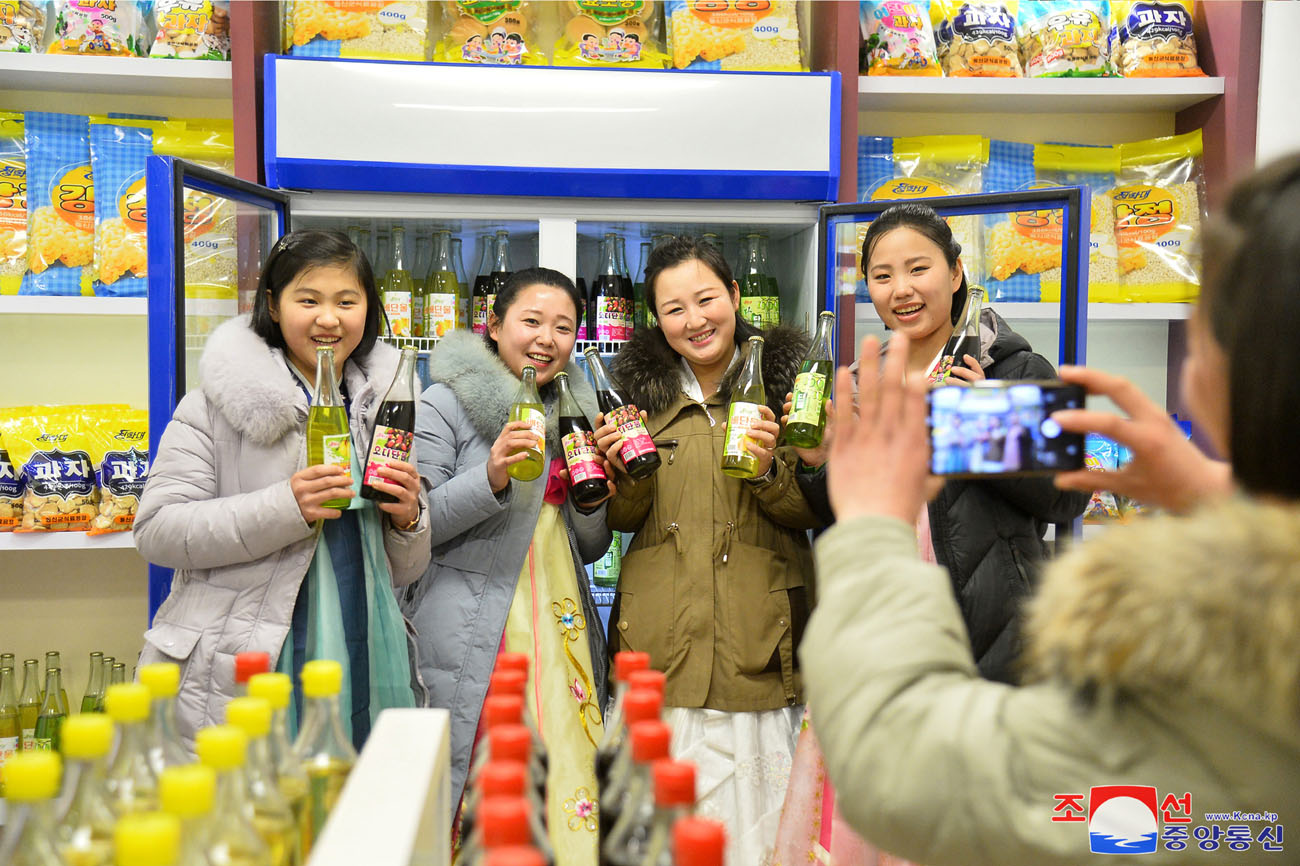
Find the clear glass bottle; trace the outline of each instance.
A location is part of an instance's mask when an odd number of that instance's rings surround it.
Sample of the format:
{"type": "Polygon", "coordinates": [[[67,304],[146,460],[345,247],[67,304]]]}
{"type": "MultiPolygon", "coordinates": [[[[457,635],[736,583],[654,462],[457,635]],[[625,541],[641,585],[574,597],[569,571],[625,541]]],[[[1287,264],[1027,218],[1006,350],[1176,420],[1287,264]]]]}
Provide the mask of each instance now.
{"type": "Polygon", "coordinates": [[[619,235],[616,239],[616,247],[617,267],[621,282],[621,302],[618,315],[618,330],[621,335],[621,339],[626,340],[631,338],[635,323],[635,287],[627,264],[626,245],[626,239],[619,235]]]}
{"type": "Polygon", "coordinates": [[[470,299],[472,288],[463,264],[463,255],[462,240],[458,238],[452,238],[452,262],[459,287],[456,328],[460,330],[464,330],[470,328],[470,299]]]}
{"type": "Polygon", "coordinates": [[[245,866],[273,866],[271,852],[253,823],[253,808],[247,797],[247,784],[244,769],[248,740],[243,731],[231,725],[216,725],[199,730],[194,741],[200,762],[213,770],[216,776],[214,801],[210,825],[211,833],[207,850],[209,858],[215,863],[245,866]]]}
{"type": "MultiPolygon", "coordinates": [[[[604,822],[605,813],[615,814],[627,789],[634,766],[630,741],[625,737],[610,765],[604,784],[598,786],[601,821],[606,835],[612,828],[612,822],[604,822]]],[[[660,721],[662,709],[662,693],[647,689],[633,689],[626,694],[624,705],[624,716],[628,727],[643,722],[660,721]]]]}
{"type": "Polygon", "coordinates": [[[495,260],[495,243],[493,235],[488,234],[479,237],[480,260],[472,292],[470,325],[475,334],[486,334],[488,315],[494,298],[492,287],[492,270],[495,260]]]}
{"type": "Polygon", "coordinates": [[[459,282],[452,256],[452,238],[449,230],[443,229],[435,232],[433,236],[433,250],[431,262],[426,278],[427,293],[424,337],[443,338],[458,326],[458,320],[462,297],[466,287],[459,282]]]}
{"type": "Polygon", "coordinates": [[[609,811],[601,813],[601,840],[602,862],[607,862],[610,856],[622,851],[630,844],[629,839],[634,835],[641,840],[647,839],[654,808],[652,766],[656,761],[668,759],[672,732],[664,722],[638,722],[630,728],[633,767],[621,799],[608,805],[609,811]]]}
{"type": "MultiPolygon", "coordinates": [[[[695,768],[693,764],[681,761],[663,760],[655,763],[652,768],[654,791],[654,812],[644,846],[640,848],[634,843],[624,850],[626,855],[623,861],[614,860],[616,866],[674,866],[673,849],[673,829],[678,821],[692,816],[695,802],[695,768]]],[[[638,839],[634,834],[630,839],[638,839]]]]}
{"type": "Polygon", "coordinates": [[[372,438],[368,449],[363,458],[363,476],[360,494],[363,498],[390,503],[398,501],[396,496],[374,487],[373,482],[388,482],[378,471],[393,461],[410,462],[415,428],[416,374],[417,351],[409,346],[402,349],[397,371],[375,415],[372,438]]]}
{"type": "Polygon", "coordinates": [[[404,228],[399,225],[392,229],[391,255],[387,258],[383,279],[382,296],[392,336],[399,338],[418,336],[416,322],[420,320],[423,310],[415,311],[413,293],[414,288],[408,265],[404,228]]]}
{"type": "MultiPolygon", "coordinates": [[[[45,655],[45,676],[46,688],[42,689],[42,702],[44,703],[48,690],[48,684],[49,672],[55,668],[62,670],[61,655],[58,651],[47,651],[45,655]]],[[[70,705],[67,698],[66,690],[63,686],[61,674],[58,692],[58,708],[64,717],[70,714],[70,705]]]]}
{"type": "Polygon", "coordinates": [[[159,812],[150,812],[126,816],[119,821],[114,833],[115,861],[116,866],[181,866],[181,823],[175,816],[159,812]]]}
{"type": "Polygon", "coordinates": [[[977,285],[970,285],[968,289],[968,296],[959,320],[940,357],[939,365],[931,376],[931,382],[937,384],[946,380],[954,367],[968,367],[965,356],[970,355],[978,360],[980,353],[980,319],[984,297],[984,289],[977,285]]]}
{"type": "Polygon", "coordinates": [[[249,740],[244,768],[247,800],[252,804],[254,826],[270,850],[272,866],[297,866],[301,863],[300,836],[291,806],[278,786],[268,740],[271,728],[272,708],[265,699],[254,697],[240,697],[228,702],[226,709],[227,722],[243,731],[249,740]]]}
{"type": "Polygon", "coordinates": [[[605,720],[601,741],[597,746],[595,761],[595,771],[598,788],[603,791],[608,781],[612,763],[627,735],[627,728],[624,716],[623,705],[629,689],[628,679],[634,671],[650,669],[650,655],[644,652],[622,651],[614,655],[614,701],[612,710],[605,720]]]}
{"type": "Polygon", "coordinates": [[[4,799],[4,766],[10,757],[21,750],[22,742],[22,731],[17,699],[14,687],[15,672],[12,666],[0,666],[0,800],[4,799]]]}
{"type": "Polygon", "coordinates": [[[622,438],[619,448],[619,455],[629,476],[640,481],[647,478],[657,471],[661,464],[657,449],[635,404],[631,403],[621,391],[616,388],[597,347],[592,346],[584,351],[588,371],[597,394],[598,405],[605,418],[617,427],[622,438]]]}
{"type": "Polygon", "coordinates": [[[606,234],[602,242],[600,256],[601,266],[591,285],[591,296],[588,314],[588,340],[604,342],[627,339],[623,326],[623,310],[625,290],[618,257],[618,236],[612,232],[606,234]]]}
{"type": "Polygon", "coordinates": [[[307,797],[303,812],[303,857],[309,856],[310,850],[336,803],[348,775],[357,760],[357,754],[351,742],[344,733],[340,716],[339,701],[343,673],[339,663],[329,660],[312,660],[303,665],[301,676],[302,687],[306,705],[303,721],[293,752],[301,764],[308,779],[307,797]]]}
{"type": "Polygon", "coordinates": [[[742,319],[747,323],[753,322],[757,316],[760,323],[764,321],[764,299],[768,286],[762,263],[760,239],[757,233],[750,233],[743,238],[743,263],[738,279],[740,285],[741,305],[740,311],[742,319]]]}
{"type": "Polygon", "coordinates": [[[180,860],[188,866],[221,866],[213,863],[208,856],[208,845],[211,834],[211,818],[215,796],[216,776],[212,768],[196,763],[165,769],[158,784],[162,811],[174,816],[180,821],[181,831],[180,860]]]}
{"type": "MultiPolygon", "coordinates": [[[[287,674],[274,672],[255,675],[249,681],[249,696],[265,699],[272,708],[271,728],[267,738],[267,744],[279,788],[293,811],[296,825],[301,829],[304,825],[304,814],[308,785],[307,776],[302,764],[294,754],[292,741],[289,734],[288,716],[292,692],[292,680],[287,674]]],[[[305,859],[305,850],[301,856],[305,859]]]]}
{"type": "Polygon", "coordinates": [[[761,407],[767,403],[762,374],[762,359],[763,337],[754,336],[749,338],[749,350],[734,389],[728,409],[728,418],[721,464],[722,471],[729,476],[746,479],[755,478],[758,473],[759,458],[748,449],[747,430],[762,420],[761,407]]]}
{"type": "Polygon", "coordinates": [[[158,806],[158,778],[149,759],[148,751],[149,717],[151,696],[147,687],[138,683],[124,683],[109,686],[105,696],[105,707],[110,718],[116,723],[119,733],[117,749],[106,773],[105,785],[115,812],[118,816],[155,810],[158,806]]]}
{"type": "Polygon", "coordinates": [[[815,448],[821,444],[826,424],[826,401],[829,396],[834,374],[834,361],[831,348],[831,338],[835,325],[835,312],[825,311],[819,315],[817,330],[794,381],[791,411],[784,431],[786,443],[803,448],[815,448]]]}
{"type": "Polygon", "coordinates": [[[645,273],[652,247],[650,241],[640,243],[640,261],[633,281],[634,297],[634,328],[638,329],[655,326],[657,322],[654,312],[648,308],[645,290],[645,273]]]}
{"type": "Polygon", "coordinates": [[[585,414],[571,393],[567,373],[560,371],[554,378],[557,394],[557,410],[561,447],[569,474],[571,499],[578,507],[592,509],[609,496],[610,491],[601,455],[597,447],[593,429],[585,414]]]}
{"type": "Polygon", "coordinates": [[[118,662],[114,661],[111,667],[111,671],[109,685],[124,684],[128,682],[125,662],[118,662]]]}
{"type": "Polygon", "coordinates": [[[87,686],[82,699],[80,713],[95,712],[100,703],[105,685],[103,667],[103,652],[90,652],[89,657],[89,670],[87,686]]]}
{"type": "Polygon", "coordinates": [[[106,762],[113,742],[113,722],[101,713],[85,712],[67,719],[62,732],[62,745],[69,781],[73,788],[68,808],[55,829],[56,844],[60,855],[68,866],[111,866],[113,831],[117,818],[110,803],[105,785],[106,762]]]}
{"type": "Polygon", "coordinates": [[[61,668],[56,667],[47,667],[44,693],[36,724],[33,749],[60,751],[60,732],[63,721],[67,718],[66,698],[62,684],[61,668]]]}
{"type": "Polygon", "coordinates": [[[522,370],[521,383],[509,411],[509,421],[526,421],[537,439],[537,446],[530,448],[515,450],[510,454],[526,453],[526,458],[510,465],[507,469],[508,476],[522,482],[531,482],[540,477],[545,466],[545,452],[546,430],[545,409],[536,386],[536,369],[531,365],[525,365],[522,370]]]}
{"type": "Polygon", "coordinates": [[[103,690],[100,694],[95,709],[96,712],[105,712],[104,703],[104,694],[109,686],[113,683],[112,679],[114,667],[116,661],[114,657],[105,655],[103,659],[102,670],[103,690]]]}
{"type": "Polygon", "coordinates": [[[21,828],[12,848],[13,854],[7,866],[66,866],[58,854],[54,832],[55,828],[54,799],[58,795],[62,763],[58,753],[45,751],[27,751],[12,758],[6,765],[6,792],[10,804],[18,807],[18,814],[10,816],[8,826],[21,828]]]}
{"type": "Polygon", "coordinates": [[[774,274],[774,270],[768,258],[768,238],[766,234],[759,234],[759,241],[761,266],[765,281],[762,306],[762,316],[765,329],[777,326],[780,322],[780,303],[779,286],[774,274]]]}
{"type": "Polygon", "coordinates": [[[35,748],[35,729],[41,706],[40,662],[36,659],[28,659],[24,661],[23,682],[18,704],[21,732],[21,750],[28,751],[35,748]]]}
{"type": "MultiPolygon", "coordinates": [[[[315,392],[308,414],[306,437],[306,444],[308,465],[336,465],[342,467],[347,475],[347,482],[351,483],[352,447],[348,418],[338,386],[333,350],[329,347],[318,347],[315,392]]],[[[323,508],[348,509],[350,498],[340,496],[321,503],[323,508]]]]}
{"type": "Polygon", "coordinates": [[[139,682],[150,691],[151,703],[146,741],[148,758],[155,775],[160,777],[166,767],[188,764],[192,760],[180,736],[176,722],[175,703],[179,689],[181,672],[178,665],[169,662],[144,665],[138,671],[139,682]]]}

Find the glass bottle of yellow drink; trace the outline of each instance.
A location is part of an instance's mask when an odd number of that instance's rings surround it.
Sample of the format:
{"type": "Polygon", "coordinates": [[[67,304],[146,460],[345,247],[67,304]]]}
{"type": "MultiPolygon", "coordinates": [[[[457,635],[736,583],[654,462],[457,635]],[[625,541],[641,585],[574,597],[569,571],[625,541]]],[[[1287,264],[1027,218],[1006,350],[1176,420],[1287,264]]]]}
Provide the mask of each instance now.
{"type": "Polygon", "coordinates": [[[178,732],[175,714],[175,702],[180,682],[180,667],[174,663],[166,662],[143,665],[138,672],[139,682],[149,690],[151,702],[146,743],[149,762],[156,776],[160,777],[166,767],[190,764],[190,758],[178,732]]]}
{"type": "Polygon", "coordinates": [[[110,718],[117,724],[119,733],[118,746],[105,778],[105,784],[111,804],[118,816],[154,810],[158,808],[158,777],[148,759],[148,724],[151,696],[147,687],[138,683],[122,683],[108,686],[105,697],[105,707],[110,718]]]}
{"type": "Polygon", "coordinates": [[[113,722],[101,713],[85,712],[67,719],[62,730],[62,748],[71,782],[75,786],[67,811],[57,825],[55,831],[57,849],[67,866],[112,866],[112,839],[116,818],[105,787],[105,767],[113,739],[113,722]]]}
{"type": "Polygon", "coordinates": [[[195,738],[196,751],[201,762],[216,772],[215,796],[211,822],[211,835],[207,851],[209,858],[215,863],[245,866],[272,866],[271,852],[253,822],[253,808],[247,797],[247,783],[244,770],[248,740],[243,731],[232,725],[218,725],[199,730],[195,738]]]}
{"type": "Polygon", "coordinates": [[[439,230],[434,232],[432,261],[425,281],[428,294],[426,301],[427,323],[426,337],[440,338],[459,326],[461,300],[464,288],[459,282],[452,259],[452,240],[450,230],[439,230]]]}
{"type": "Polygon", "coordinates": [[[6,765],[6,780],[7,798],[11,804],[19,807],[18,814],[9,816],[9,827],[21,828],[12,849],[13,855],[6,866],[66,866],[58,854],[54,832],[55,823],[54,800],[59,790],[61,771],[61,760],[58,753],[43,751],[29,751],[14,756],[6,765]]]}
{"type": "MultiPolygon", "coordinates": [[[[151,812],[127,816],[121,819],[114,831],[114,866],[180,866],[181,824],[175,816],[159,812],[151,812]]],[[[197,866],[192,861],[185,866],[197,866]]]]}
{"type": "Polygon", "coordinates": [[[294,751],[308,778],[308,793],[303,815],[303,857],[308,856],[340,794],[346,779],[357,759],[357,753],[342,728],[338,699],[342,683],[342,666],[333,660],[312,660],[302,667],[301,679],[306,708],[294,751]]]}
{"type": "Polygon", "coordinates": [[[60,751],[60,732],[63,721],[67,718],[67,710],[66,699],[62,685],[61,668],[56,667],[47,667],[44,693],[36,724],[33,747],[38,750],[60,751]]]}
{"type": "MultiPolygon", "coordinates": [[[[537,446],[523,450],[528,456],[523,460],[510,465],[507,471],[509,476],[524,482],[533,481],[541,475],[544,467],[544,446],[546,438],[545,410],[536,386],[536,369],[531,365],[524,365],[520,387],[510,408],[509,421],[525,421],[537,438],[537,446]]],[[[517,449],[512,455],[521,452],[517,449]]]]}
{"type": "Polygon", "coordinates": [[[109,685],[124,684],[128,682],[126,671],[126,662],[114,662],[111,666],[111,672],[109,681],[109,685]]]}
{"type": "Polygon", "coordinates": [[[470,328],[470,300],[472,285],[464,268],[463,259],[462,240],[454,237],[451,242],[452,246],[452,263],[459,287],[456,323],[457,329],[465,330],[470,328]]]}
{"type": "MultiPolygon", "coordinates": [[[[351,483],[352,447],[347,415],[337,383],[333,348],[320,346],[317,350],[317,365],[314,397],[309,411],[306,432],[308,465],[337,465],[342,467],[351,483]]],[[[321,502],[323,507],[346,509],[351,501],[346,496],[321,502]]]]}
{"type": "Polygon", "coordinates": [[[754,478],[758,473],[758,459],[746,446],[750,440],[746,432],[761,420],[760,408],[767,402],[761,371],[763,338],[758,336],[749,337],[749,352],[732,395],[728,411],[728,418],[721,464],[722,471],[729,476],[741,478],[754,478]]]}
{"type": "Polygon", "coordinates": [[[815,448],[821,444],[826,424],[825,406],[834,374],[834,363],[831,353],[831,336],[835,323],[835,312],[825,311],[820,314],[816,333],[794,381],[791,410],[785,431],[785,439],[789,444],[804,448],[815,448]]]}
{"type": "Polygon", "coordinates": [[[90,652],[88,670],[88,682],[80,706],[80,713],[94,712],[99,699],[99,693],[104,689],[103,668],[103,652],[90,652]]]}
{"type": "Polygon", "coordinates": [[[195,763],[164,769],[159,781],[159,794],[162,811],[179,819],[181,830],[179,861],[187,866],[212,866],[207,854],[208,842],[211,835],[211,815],[215,797],[216,777],[212,768],[195,763]]]}
{"type": "Polygon", "coordinates": [[[307,776],[302,764],[294,755],[293,745],[288,733],[288,719],[289,705],[292,695],[292,681],[288,675],[276,672],[253,675],[248,682],[248,695],[266,700],[272,709],[271,728],[267,738],[267,744],[277,783],[281,792],[289,803],[298,827],[304,826],[303,815],[308,785],[307,776]]]}
{"type": "MultiPolygon", "coordinates": [[[[45,655],[45,670],[47,687],[49,672],[53,667],[62,670],[61,655],[58,651],[48,651],[45,655]]],[[[67,699],[66,689],[62,686],[62,678],[60,674],[60,685],[58,691],[59,707],[65,718],[70,712],[70,705],[67,699]]],[[[42,689],[41,697],[43,703],[48,689],[42,689]]]]}
{"type": "Polygon", "coordinates": [[[9,758],[21,749],[22,734],[17,701],[14,689],[14,669],[10,667],[0,667],[0,802],[4,797],[4,767],[9,758]]]}
{"type": "Polygon", "coordinates": [[[26,751],[34,749],[35,728],[41,705],[41,690],[39,661],[35,659],[24,660],[23,683],[18,703],[20,724],[21,750],[26,751]]]}
{"type": "Polygon", "coordinates": [[[382,288],[383,297],[394,337],[422,336],[423,308],[416,305],[423,300],[415,294],[415,288],[408,265],[404,226],[393,226],[391,255],[386,262],[382,288]]]}
{"type": "Polygon", "coordinates": [[[104,695],[109,685],[112,685],[112,675],[115,662],[115,657],[105,655],[102,660],[102,687],[97,697],[97,701],[93,711],[98,712],[105,712],[104,705],[104,695]]]}
{"type": "Polygon", "coordinates": [[[300,854],[300,836],[290,804],[278,787],[270,753],[268,738],[271,727],[272,708],[265,699],[250,696],[232,699],[226,706],[227,723],[242,730],[249,740],[244,767],[247,800],[252,804],[254,826],[270,850],[272,866],[296,866],[302,862],[300,854]]]}

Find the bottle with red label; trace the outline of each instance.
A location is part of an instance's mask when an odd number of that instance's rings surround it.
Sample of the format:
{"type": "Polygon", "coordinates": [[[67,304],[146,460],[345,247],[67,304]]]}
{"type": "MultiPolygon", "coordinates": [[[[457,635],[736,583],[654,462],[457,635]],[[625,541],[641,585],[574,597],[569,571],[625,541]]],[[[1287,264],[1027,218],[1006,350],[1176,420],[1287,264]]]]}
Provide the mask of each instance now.
{"type": "Polygon", "coordinates": [[[492,270],[495,259],[495,243],[493,235],[484,235],[478,240],[481,252],[478,270],[471,293],[469,322],[468,326],[477,334],[486,333],[488,311],[494,299],[492,287],[492,270]]]}
{"type": "Polygon", "coordinates": [[[617,427],[622,437],[619,447],[619,455],[629,475],[638,480],[649,478],[662,464],[655,445],[636,406],[628,401],[614,386],[609,373],[596,347],[590,347],[584,352],[597,394],[598,405],[608,421],[617,427]]]}
{"type": "Polygon", "coordinates": [[[587,336],[589,340],[607,341],[620,341],[628,339],[631,335],[632,285],[620,263],[619,249],[622,239],[613,233],[607,233],[602,243],[601,256],[602,265],[591,286],[587,336]]]}
{"type": "Polygon", "coordinates": [[[413,443],[415,420],[415,377],[416,349],[407,346],[402,352],[397,373],[378,410],[373,436],[366,458],[361,494],[365,498],[381,502],[396,502],[396,497],[373,487],[374,481],[387,482],[378,470],[392,461],[409,462],[413,443]]]}
{"type": "Polygon", "coordinates": [[[555,376],[558,399],[559,429],[563,451],[570,481],[570,494],[575,505],[581,508],[593,508],[608,496],[608,481],[597,445],[593,429],[570,391],[567,373],[561,372],[555,376]]]}

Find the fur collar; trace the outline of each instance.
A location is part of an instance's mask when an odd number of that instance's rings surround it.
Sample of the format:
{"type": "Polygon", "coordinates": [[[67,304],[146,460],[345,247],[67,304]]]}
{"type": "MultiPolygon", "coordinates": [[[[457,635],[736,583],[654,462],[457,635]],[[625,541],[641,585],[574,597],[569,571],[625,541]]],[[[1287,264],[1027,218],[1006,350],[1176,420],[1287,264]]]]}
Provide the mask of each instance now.
{"type": "MultiPolygon", "coordinates": [[[[637,330],[629,342],[625,344],[613,364],[612,375],[631,401],[652,416],[668,410],[682,398],[680,356],[670,347],[659,328],[637,330]]],[[[764,341],[762,372],[769,405],[777,417],[781,417],[785,394],[792,390],[794,379],[810,344],[810,337],[800,329],[788,326],[777,326],[763,333],[764,341]]],[[[719,397],[724,402],[728,401],[741,371],[742,363],[734,363],[728,370],[719,386],[719,397]]]]}
{"type": "MultiPolygon", "coordinates": [[[[199,381],[205,396],[237,431],[260,445],[272,444],[303,423],[308,404],[295,376],[289,369],[283,351],[271,347],[250,328],[250,315],[244,314],[222,324],[208,338],[199,363],[199,381]]],[[[397,369],[400,351],[378,341],[364,359],[350,358],[343,369],[348,391],[361,412],[385,393],[397,369]]]]}
{"type": "MultiPolygon", "coordinates": [[[[488,347],[483,337],[468,331],[454,331],[440,341],[437,348],[430,356],[429,375],[434,382],[444,384],[454,393],[478,435],[490,443],[496,440],[506,422],[520,382],[495,352],[488,347]]],[[[569,378],[570,390],[590,422],[597,412],[595,394],[584,371],[571,359],[564,369],[569,378]]],[[[548,385],[539,389],[547,412],[548,454],[563,454],[559,447],[554,388],[548,385]]]]}
{"type": "Polygon", "coordinates": [[[1027,615],[1028,668],[1035,679],[1062,679],[1084,696],[1119,692],[1198,696],[1248,717],[1291,741],[1300,734],[1300,507],[1235,499],[1183,517],[1160,516],[1113,529],[1050,566],[1027,615]]]}

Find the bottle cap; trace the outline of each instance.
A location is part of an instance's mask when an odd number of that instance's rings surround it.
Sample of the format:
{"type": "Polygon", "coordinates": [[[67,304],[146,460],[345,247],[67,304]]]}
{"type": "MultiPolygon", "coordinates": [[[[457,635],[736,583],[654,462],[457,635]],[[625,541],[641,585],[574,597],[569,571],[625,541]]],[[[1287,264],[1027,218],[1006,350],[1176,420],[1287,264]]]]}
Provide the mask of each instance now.
{"type": "Polygon", "coordinates": [[[337,661],[323,659],[310,661],[303,665],[301,676],[303,694],[309,698],[316,698],[336,696],[340,693],[342,682],[342,667],[337,661]]]}
{"type": "Polygon", "coordinates": [[[235,655],[235,682],[239,684],[246,684],[251,677],[257,674],[269,672],[270,668],[270,658],[267,652],[246,652],[235,655]]]}
{"type": "Polygon", "coordinates": [[[119,723],[131,723],[142,722],[148,718],[151,698],[149,688],[139,683],[119,683],[108,687],[105,694],[105,710],[112,720],[119,723]]]}
{"type": "Polygon", "coordinates": [[[640,670],[648,670],[650,666],[650,657],[648,653],[627,651],[622,651],[615,654],[615,678],[621,682],[627,682],[632,672],[640,670]]]}
{"type": "Polygon", "coordinates": [[[527,685],[527,675],[517,670],[498,670],[491,675],[490,680],[488,694],[516,694],[522,698],[525,693],[527,685]]]}
{"type": "Polygon", "coordinates": [[[530,759],[532,744],[532,737],[529,729],[521,725],[498,725],[488,731],[489,747],[489,756],[492,761],[503,760],[527,763],[530,759]]]}
{"type": "Polygon", "coordinates": [[[484,866],[545,866],[544,856],[533,846],[508,846],[491,850],[487,854],[484,866]]]}
{"type": "Polygon", "coordinates": [[[524,797],[492,797],[483,800],[479,806],[478,817],[478,824],[482,834],[483,846],[489,849],[514,845],[528,845],[531,841],[528,804],[524,797]]]}
{"type": "Polygon", "coordinates": [[[562,371],[555,374],[554,379],[557,380],[562,380],[567,382],[568,378],[568,374],[562,371]]]}
{"type": "Polygon", "coordinates": [[[637,722],[630,727],[633,761],[644,764],[669,758],[671,738],[671,732],[667,724],[660,721],[637,722]]]}
{"type": "Polygon", "coordinates": [[[101,713],[83,713],[66,718],[60,729],[61,748],[67,759],[80,760],[92,760],[106,756],[112,748],[113,734],[113,724],[110,718],[101,713]]]}
{"type": "Polygon", "coordinates": [[[248,686],[249,695],[266,700],[274,710],[287,709],[292,692],[292,679],[286,674],[274,672],[255,674],[249,679],[248,686]]]}
{"type": "Polygon", "coordinates": [[[513,761],[490,760],[483,768],[479,777],[482,796],[486,798],[498,796],[521,797],[525,795],[527,779],[527,766],[521,762],[513,761]]]}
{"type": "Polygon", "coordinates": [[[484,715],[486,728],[490,729],[500,724],[518,725],[523,724],[523,701],[519,696],[512,694],[498,694],[487,698],[484,705],[484,715]]]}
{"type": "Polygon", "coordinates": [[[58,753],[40,750],[13,752],[4,765],[6,797],[15,802],[31,802],[52,799],[59,791],[62,762],[58,753]]]}
{"type": "Polygon", "coordinates": [[[195,739],[196,751],[200,762],[218,771],[233,769],[242,766],[245,760],[247,745],[247,735],[240,729],[232,725],[218,725],[199,730],[195,739]]]}
{"type": "Polygon", "coordinates": [[[656,806],[694,806],[696,773],[694,764],[688,762],[668,760],[661,760],[654,763],[652,769],[656,806]]]}
{"type": "Polygon", "coordinates": [[[212,811],[215,795],[215,772],[212,767],[197,763],[165,768],[159,778],[159,794],[161,807],[165,812],[184,819],[202,816],[212,811]]]}
{"type": "Polygon", "coordinates": [[[660,671],[646,669],[633,672],[627,679],[629,689],[647,689],[655,691],[662,697],[664,693],[666,684],[666,675],[660,671]]]}
{"type": "Polygon", "coordinates": [[[119,820],[114,832],[115,863],[119,866],[173,866],[179,857],[180,823],[176,816],[157,812],[147,812],[127,815],[119,820]]]}
{"type": "Polygon", "coordinates": [[[495,667],[496,671],[507,670],[518,670],[526,676],[529,670],[529,661],[528,657],[525,653],[515,652],[503,652],[498,654],[495,667]]]}
{"type": "Polygon", "coordinates": [[[232,699],[226,706],[226,723],[241,729],[250,740],[265,737],[270,730],[272,712],[270,703],[263,698],[249,696],[232,699]]]}
{"type": "Polygon", "coordinates": [[[634,689],[626,694],[623,710],[626,722],[629,726],[640,722],[659,721],[662,707],[662,696],[654,691],[643,689],[634,689]]]}
{"type": "Polygon", "coordinates": [[[138,671],[138,679],[140,683],[146,686],[154,699],[173,698],[178,694],[180,681],[180,669],[178,665],[173,663],[157,663],[141,666],[138,671]]]}
{"type": "Polygon", "coordinates": [[[723,824],[717,821],[695,817],[684,817],[675,822],[673,830],[673,844],[676,866],[723,866],[725,854],[725,830],[723,824]]]}

